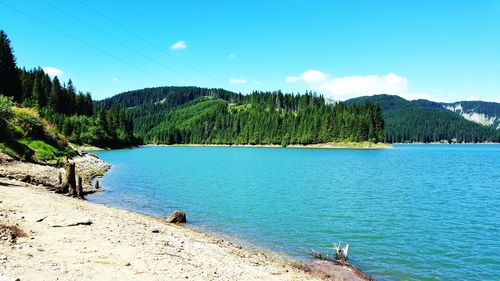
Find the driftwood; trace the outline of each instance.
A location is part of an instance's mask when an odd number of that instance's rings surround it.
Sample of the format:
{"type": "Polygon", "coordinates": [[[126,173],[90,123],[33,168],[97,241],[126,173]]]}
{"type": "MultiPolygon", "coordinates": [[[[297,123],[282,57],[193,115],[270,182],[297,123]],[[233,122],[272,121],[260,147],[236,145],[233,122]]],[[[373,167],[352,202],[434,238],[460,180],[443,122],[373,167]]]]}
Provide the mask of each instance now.
{"type": "Polygon", "coordinates": [[[347,254],[349,246],[348,244],[342,249],[340,249],[340,241],[337,247],[334,243],[335,254],[335,258],[331,258],[319,252],[313,251],[312,252],[311,256],[316,259],[318,259],[324,261],[328,261],[334,263],[334,264],[346,267],[353,271],[354,273],[360,277],[365,280],[375,280],[374,278],[366,274],[358,269],[347,261],[347,254]]]}
{"type": "Polygon", "coordinates": [[[37,222],[41,222],[47,218],[47,216],[44,217],[37,220],[35,221],[37,222]]]}
{"type": "Polygon", "coordinates": [[[87,225],[92,225],[92,222],[89,218],[88,220],[80,221],[69,223],[58,224],[50,225],[55,228],[62,227],[69,227],[82,225],[89,226],[87,225]]]}
{"type": "Polygon", "coordinates": [[[349,244],[345,244],[347,245],[343,248],[341,248],[341,242],[339,241],[338,245],[333,244],[333,245],[335,252],[335,259],[343,261],[346,261],[348,257],[348,254],[349,244]]]}
{"type": "Polygon", "coordinates": [[[344,260],[334,259],[336,258],[331,258],[322,254],[318,252],[314,252],[311,254],[313,258],[334,263],[334,264],[346,267],[353,271],[353,272],[364,280],[375,280],[374,278],[364,273],[348,262],[344,260]]]}

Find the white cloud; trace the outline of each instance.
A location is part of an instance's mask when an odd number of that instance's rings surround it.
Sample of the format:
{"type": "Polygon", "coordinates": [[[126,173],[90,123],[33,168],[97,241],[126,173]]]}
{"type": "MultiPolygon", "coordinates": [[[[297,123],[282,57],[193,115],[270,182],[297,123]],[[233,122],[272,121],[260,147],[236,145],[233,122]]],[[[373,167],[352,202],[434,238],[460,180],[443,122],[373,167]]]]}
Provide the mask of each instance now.
{"type": "Polygon", "coordinates": [[[230,58],[228,59],[234,59],[237,57],[235,55],[231,53],[231,55],[230,53],[228,57],[230,58]]]}
{"type": "Polygon", "coordinates": [[[181,40],[180,40],[176,42],[170,47],[173,51],[174,50],[186,49],[187,47],[187,45],[185,41],[181,40]]]}
{"type": "Polygon", "coordinates": [[[230,84],[246,84],[247,82],[247,80],[246,79],[238,78],[230,78],[229,81],[230,84]]]}
{"type": "Polygon", "coordinates": [[[47,74],[52,77],[58,76],[59,77],[63,76],[64,74],[62,70],[54,67],[48,66],[44,67],[42,67],[43,71],[47,74]]]}
{"type": "Polygon", "coordinates": [[[407,78],[398,75],[392,72],[384,75],[377,75],[332,77],[319,70],[308,70],[297,76],[290,76],[285,79],[287,83],[305,82],[311,89],[317,91],[330,97],[336,100],[344,100],[355,97],[360,96],[380,94],[392,94],[399,95],[407,99],[424,99],[437,100],[433,97],[424,93],[413,93],[409,91],[409,82],[407,78]]]}
{"type": "Polygon", "coordinates": [[[291,83],[301,81],[312,84],[316,84],[321,83],[327,79],[327,75],[322,72],[318,70],[307,70],[300,75],[298,76],[290,76],[286,78],[286,82],[291,83]]]}
{"type": "Polygon", "coordinates": [[[116,83],[120,81],[119,80],[117,77],[113,77],[112,80],[112,82],[116,83]]]}

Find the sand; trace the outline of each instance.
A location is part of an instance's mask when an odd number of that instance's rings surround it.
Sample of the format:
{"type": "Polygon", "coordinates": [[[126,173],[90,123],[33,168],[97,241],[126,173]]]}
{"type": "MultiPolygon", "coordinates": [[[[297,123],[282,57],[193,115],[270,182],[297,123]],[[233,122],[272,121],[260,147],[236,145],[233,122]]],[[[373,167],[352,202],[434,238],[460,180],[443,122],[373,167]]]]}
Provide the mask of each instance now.
{"type": "Polygon", "coordinates": [[[391,149],[394,147],[392,145],[384,143],[358,142],[340,142],[336,143],[332,142],[333,143],[323,143],[302,145],[300,144],[291,144],[284,147],[280,145],[274,144],[254,144],[256,145],[248,144],[175,144],[171,145],[163,144],[147,144],[142,146],[146,147],[151,146],[155,146],[190,147],[240,147],[263,148],[300,148],[323,149],[352,149],[356,150],[373,149],[391,149]]]}
{"type": "Polygon", "coordinates": [[[299,264],[272,252],[242,247],[233,242],[225,241],[204,233],[192,230],[185,226],[164,223],[160,219],[57,194],[47,191],[44,187],[31,185],[12,179],[0,178],[0,226],[16,226],[19,237],[15,237],[0,227],[0,280],[92,280],[321,280],[327,277],[332,280],[363,280],[346,267],[328,265],[328,274],[319,274],[315,268],[327,268],[318,262],[311,265],[299,264]],[[316,271],[309,273],[298,268],[316,271]]]}
{"type": "MultiPolygon", "coordinates": [[[[48,188],[52,188],[59,185],[59,174],[64,179],[65,172],[64,168],[60,168],[52,166],[26,162],[14,159],[0,152],[0,178],[2,177],[44,186],[48,188]]],[[[90,193],[98,191],[92,183],[92,179],[98,176],[102,176],[110,167],[110,165],[92,154],[84,154],[71,159],[75,164],[76,175],[83,178],[83,188],[85,193],[90,193]]]]}

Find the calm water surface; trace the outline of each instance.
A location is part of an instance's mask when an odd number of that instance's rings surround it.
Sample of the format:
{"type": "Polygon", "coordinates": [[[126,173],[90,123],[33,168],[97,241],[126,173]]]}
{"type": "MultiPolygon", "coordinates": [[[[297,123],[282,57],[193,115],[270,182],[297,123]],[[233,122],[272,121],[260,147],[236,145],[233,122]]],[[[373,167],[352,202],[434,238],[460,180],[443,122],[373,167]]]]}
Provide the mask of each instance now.
{"type": "Polygon", "coordinates": [[[394,149],[378,150],[344,150],[222,147],[145,147],[127,150],[101,151],[95,153],[114,166],[101,181],[106,191],[88,197],[91,201],[112,205],[145,213],[165,216],[175,209],[185,209],[192,226],[241,238],[251,244],[286,253],[298,259],[307,259],[311,249],[331,254],[331,243],[340,240],[350,244],[350,259],[357,267],[381,280],[449,280],[453,279],[496,280],[500,277],[500,145],[397,145],[394,149]]]}

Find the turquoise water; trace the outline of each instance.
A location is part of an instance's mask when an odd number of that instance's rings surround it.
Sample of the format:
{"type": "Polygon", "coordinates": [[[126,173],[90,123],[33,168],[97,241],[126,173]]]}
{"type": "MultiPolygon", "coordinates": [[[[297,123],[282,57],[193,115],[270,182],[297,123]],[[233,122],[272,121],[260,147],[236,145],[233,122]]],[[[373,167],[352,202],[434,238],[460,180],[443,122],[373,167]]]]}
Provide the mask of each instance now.
{"type": "Polygon", "coordinates": [[[397,145],[394,149],[378,150],[340,150],[224,147],[145,147],[134,149],[95,152],[114,166],[100,181],[107,191],[87,197],[92,201],[112,205],[145,213],[165,216],[175,209],[184,209],[193,227],[222,233],[241,238],[251,244],[286,253],[298,259],[307,259],[311,249],[331,254],[331,243],[340,240],[351,245],[349,254],[351,262],[361,269],[380,280],[447,280],[458,279],[481,280],[499,280],[500,269],[500,145],[397,145]]]}

